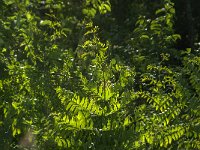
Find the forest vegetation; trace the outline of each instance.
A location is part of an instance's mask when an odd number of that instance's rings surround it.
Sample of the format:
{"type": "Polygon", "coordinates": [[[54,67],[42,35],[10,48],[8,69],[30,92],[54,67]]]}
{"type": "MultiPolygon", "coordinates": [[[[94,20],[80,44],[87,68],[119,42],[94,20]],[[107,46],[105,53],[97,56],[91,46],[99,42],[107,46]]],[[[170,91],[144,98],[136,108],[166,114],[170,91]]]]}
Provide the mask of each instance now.
{"type": "Polygon", "coordinates": [[[195,0],[95,0],[0,0],[0,149],[5,150],[133,150],[195,150],[200,149],[200,25],[200,1],[195,0]]]}

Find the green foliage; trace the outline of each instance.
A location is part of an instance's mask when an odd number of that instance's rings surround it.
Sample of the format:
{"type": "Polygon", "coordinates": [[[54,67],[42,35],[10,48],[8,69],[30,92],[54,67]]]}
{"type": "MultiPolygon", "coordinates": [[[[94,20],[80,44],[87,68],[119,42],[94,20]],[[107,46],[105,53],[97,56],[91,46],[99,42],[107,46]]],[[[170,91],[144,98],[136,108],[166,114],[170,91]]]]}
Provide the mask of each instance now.
{"type": "Polygon", "coordinates": [[[145,60],[152,61],[156,61],[156,62],[160,61],[159,59],[159,55],[163,53],[168,53],[174,57],[173,55],[175,50],[173,48],[172,50],[172,45],[177,41],[175,40],[180,39],[180,35],[176,34],[174,34],[173,24],[173,20],[175,13],[174,5],[173,3],[169,1],[165,1],[164,7],[160,9],[157,10],[155,14],[156,18],[148,18],[145,16],[140,16],[137,22],[136,23],[137,27],[134,30],[133,34],[133,38],[130,39],[129,44],[133,45],[133,49],[128,50],[128,53],[135,55],[132,57],[136,57],[136,56],[140,57],[144,56],[145,60]]]}
{"type": "Polygon", "coordinates": [[[82,11],[84,15],[85,13],[85,15],[90,18],[94,18],[97,12],[97,10],[98,10],[100,14],[105,14],[110,11],[111,11],[111,8],[109,0],[86,0],[84,6],[85,4],[85,6],[82,11]]]}
{"type": "Polygon", "coordinates": [[[190,48],[185,52],[177,52],[172,46],[180,36],[174,33],[173,20],[175,13],[174,5],[170,0],[163,1],[163,8],[157,10],[151,19],[144,16],[139,17],[134,30],[124,42],[126,46],[113,42],[116,35],[111,41],[101,35],[105,32],[98,25],[98,17],[108,15],[111,10],[111,4],[108,0],[58,1],[49,0],[45,1],[14,1],[10,0],[0,2],[2,8],[0,20],[0,51],[0,129],[0,146],[4,149],[68,149],[72,150],[93,149],[121,149],[125,150],[136,149],[200,149],[200,129],[199,125],[200,117],[199,95],[200,91],[200,60],[199,56],[191,53],[190,48]],[[172,62],[175,57],[179,57],[182,62],[181,66],[176,65],[172,62]],[[123,49],[123,53],[119,52],[119,48],[123,49]]]}

